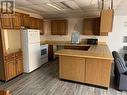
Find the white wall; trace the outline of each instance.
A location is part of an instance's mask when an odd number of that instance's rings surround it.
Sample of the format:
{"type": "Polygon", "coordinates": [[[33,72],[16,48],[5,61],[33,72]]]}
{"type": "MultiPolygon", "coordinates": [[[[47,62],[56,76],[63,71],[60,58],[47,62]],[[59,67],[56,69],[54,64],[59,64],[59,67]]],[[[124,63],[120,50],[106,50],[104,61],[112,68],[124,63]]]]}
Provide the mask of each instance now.
{"type": "Polygon", "coordinates": [[[108,38],[107,43],[108,44],[110,49],[113,51],[114,50],[122,52],[121,49],[122,49],[124,44],[123,41],[123,36],[127,36],[127,24],[126,26],[127,22],[127,16],[116,15],[114,18],[113,28],[113,32],[109,34],[108,38]]]}

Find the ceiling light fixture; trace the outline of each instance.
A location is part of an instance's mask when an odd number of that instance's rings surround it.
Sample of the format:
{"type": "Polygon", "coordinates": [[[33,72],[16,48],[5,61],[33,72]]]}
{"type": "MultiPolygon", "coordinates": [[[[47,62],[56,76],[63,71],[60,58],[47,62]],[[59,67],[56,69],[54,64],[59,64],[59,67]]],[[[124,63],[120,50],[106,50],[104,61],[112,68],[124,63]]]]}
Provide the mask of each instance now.
{"type": "Polygon", "coordinates": [[[47,5],[60,11],[61,11],[61,9],[57,7],[56,6],[49,3],[47,3],[47,5]]]}

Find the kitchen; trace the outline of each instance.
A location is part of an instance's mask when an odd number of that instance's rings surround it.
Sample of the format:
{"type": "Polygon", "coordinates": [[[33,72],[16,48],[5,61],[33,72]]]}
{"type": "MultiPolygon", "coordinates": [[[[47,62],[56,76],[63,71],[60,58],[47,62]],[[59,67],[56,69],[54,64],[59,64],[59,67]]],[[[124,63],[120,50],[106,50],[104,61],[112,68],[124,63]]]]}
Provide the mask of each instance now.
{"type": "MultiPolygon", "coordinates": [[[[7,15],[9,14],[1,14],[0,49],[0,56],[1,60],[0,69],[1,70],[0,75],[0,88],[6,91],[9,90],[12,95],[46,95],[44,94],[50,95],[52,94],[57,95],[61,95],[62,92],[64,95],[68,95],[67,93],[71,93],[69,95],[80,95],[86,93],[90,93],[94,95],[97,91],[97,95],[101,92],[105,92],[111,94],[117,92],[117,89],[113,88],[112,87],[113,66],[114,68],[112,52],[120,48],[124,45],[122,44],[118,45],[115,41],[125,34],[117,34],[122,26],[123,33],[126,30],[125,25],[121,26],[118,25],[116,13],[121,10],[116,7],[121,6],[126,2],[117,1],[118,5],[111,0],[107,1],[103,0],[100,0],[100,2],[96,2],[88,0],[88,2],[81,0],[79,2],[76,0],[72,0],[46,1],[46,0],[38,2],[34,0],[33,1],[25,0],[21,1],[15,0],[16,10],[15,14],[7,15]],[[88,3],[89,1],[91,7],[90,12],[82,13],[77,9],[84,6],[82,2],[88,3]],[[44,14],[40,15],[41,14],[37,9],[39,10],[39,3],[43,3],[44,11],[43,9],[44,14]],[[30,6],[36,9],[29,10],[33,8],[26,8],[24,7],[30,4],[34,5],[30,6]],[[60,8],[64,8],[65,15],[58,11],[63,11],[60,8]],[[80,94],[80,87],[83,87],[82,94],[80,94]],[[79,88],[77,89],[75,88],[75,84],[79,88]],[[72,11],[78,11],[76,12],[68,13],[72,11]],[[94,9],[96,6],[99,10],[94,9]],[[89,91],[84,92],[87,88],[89,91]],[[79,8],[77,5],[80,3],[79,8]],[[111,89],[115,90],[110,92],[111,89]],[[93,8],[92,5],[96,5],[93,8]],[[54,87],[56,83],[56,88],[54,87]],[[95,89],[94,91],[91,89],[95,89]],[[47,14],[46,12],[47,7],[47,14]]],[[[120,23],[121,24],[125,22],[123,18],[120,23]]],[[[119,43],[123,43],[120,39],[119,43]]],[[[125,91],[120,93],[126,93],[125,91]]]]}

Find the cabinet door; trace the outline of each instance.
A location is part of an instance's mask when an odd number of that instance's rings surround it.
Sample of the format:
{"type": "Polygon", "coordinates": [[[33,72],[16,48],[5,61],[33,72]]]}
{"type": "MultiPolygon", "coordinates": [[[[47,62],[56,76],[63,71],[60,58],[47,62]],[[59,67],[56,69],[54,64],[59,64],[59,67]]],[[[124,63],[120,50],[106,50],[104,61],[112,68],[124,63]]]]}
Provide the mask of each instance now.
{"type": "Polygon", "coordinates": [[[66,35],[67,33],[67,21],[65,20],[61,20],[63,21],[60,21],[57,28],[59,29],[57,30],[59,33],[59,35],[66,35]]]}
{"type": "Polygon", "coordinates": [[[23,60],[21,59],[16,59],[16,74],[18,75],[23,73],[23,60]]]}
{"type": "Polygon", "coordinates": [[[1,25],[3,29],[12,29],[13,28],[12,21],[12,17],[8,15],[2,15],[1,20],[1,25]]]}
{"type": "Polygon", "coordinates": [[[15,13],[15,16],[13,18],[13,28],[16,29],[20,29],[21,27],[21,14],[19,13],[15,13]]]}
{"type": "Polygon", "coordinates": [[[86,35],[93,35],[93,25],[94,19],[92,18],[87,18],[85,19],[84,20],[84,29],[83,34],[86,35]]]}
{"type": "Polygon", "coordinates": [[[74,57],[64,56],[60,56],[60,60],[59,69],[60,67],[59,72],[59,77],[63,79],[71,80],[80,82],[84,82],[85,80],[85,59],[83,58],[74,57]]]}
{"type": "Polygon", "coordinates": [[[107,60],[95,59],[86,59],[86,83],[98,85],[100,86],[109,87],[110,81],[110,77],[111,65],[111,61],[107,60]]]}
{"type": "Polygon", "coordinates": [[[28,14],[22,14],[21,18],[22,16],[22,26],[28,27],[29,28],[30,19],[28,14]]]}
{"type": "Polygon", "coordinates": [[[51,21],[51,34],[54,35],[58,35],[58,34],[57,31],[58,33],[57,28],[58,26],[56,21],[51,21]]]}
{"type": "Polygon", "coordinates": [[[30,28],[34,29],[34,18],[32,17],[30,17],[30,28]]]}
{"type": "Polygon", "coordinates": [[[41,30],[40,31],[40,34],[43,35],[43,20],[41,19],[37,19],[37,29],[41,30]]]}
{"type": "Polygon", "coordinates": [[[52,20],[51,23],[51,34],[54,35],[66,35],[67,33],[67,27],[68,29],[67,24],[67,20],[52,20]]]}
{"type": "Polygon", "coordinates": [[[23,53],[19,52],[15,54],[15,58],[16,70],[16,74],[18,75],[23,73],[23,61],[22,54],[23,53]]]}
{"type": "Polygon", "coordinates": [[[39,19],[38,23],[39,21],[39,25],[40,33],[42,36],[44,33],[43,20],[41,19],[39,19]]]}
{"type": "Polygon", "coordinates": [[[16,69],[15,64],[14,55],[10,55],[6,56],[5,60],[5,64],[4,62],[5,66],[6,73],[5,76],[6,80],[8,80],[16,76],[16,69]]]}
{"type": "Polygon", "coordinates": [[[53,60],[54,58],[54,56],[53,45],[48,45],[48,60],[53,60]]]}
{"type": "Polygon", "coordinates": [[[84,19],[84,29],[83,34],[86,35],[99,35],[100,29],[100,20],[99,19],[101,18],[88,18],[84,19]]]}
{"type": "Polygon", "coordinates": [[[38,29],[37,19],[33,17],[30,17],[30,28],[34,29],[38,29]]]}
{"type": "Polygon", "coordinates": [[[51,21],[47,20],[43,20],[43,29],[45,33],[45,34],[50,35],[51,35],[51,21]]]}
{"type": "Polygon", "coordinates": [[[93,32],[95,32],[92,34],[96,35],[100,35],[100,17],[96,17],[98,18],[94,18],[93,28],[93,32]]]}
{"type": "Polygon", "coordinates": [[[113,13],[114,15],[113,10],[109,9],[107,10],[102,10],[101,13],[101,21],[100,30],[101,34],[105,33],[112,32],[113,18],[113,13]]]}

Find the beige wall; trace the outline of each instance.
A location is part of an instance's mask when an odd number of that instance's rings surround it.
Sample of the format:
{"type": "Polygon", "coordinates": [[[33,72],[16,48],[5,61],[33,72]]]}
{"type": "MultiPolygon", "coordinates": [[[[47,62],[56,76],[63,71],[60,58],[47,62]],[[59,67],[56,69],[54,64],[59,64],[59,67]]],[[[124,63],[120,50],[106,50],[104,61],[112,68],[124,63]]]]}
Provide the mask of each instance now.
{"type": "Polygon", "coordinates": [[[21,49],[21,39],[19,30],[3,30],[4,35],[5,43],[6,50],[11,49],[21,49]]]}

